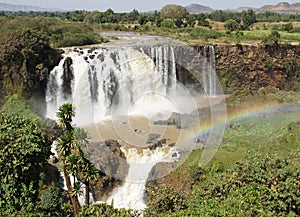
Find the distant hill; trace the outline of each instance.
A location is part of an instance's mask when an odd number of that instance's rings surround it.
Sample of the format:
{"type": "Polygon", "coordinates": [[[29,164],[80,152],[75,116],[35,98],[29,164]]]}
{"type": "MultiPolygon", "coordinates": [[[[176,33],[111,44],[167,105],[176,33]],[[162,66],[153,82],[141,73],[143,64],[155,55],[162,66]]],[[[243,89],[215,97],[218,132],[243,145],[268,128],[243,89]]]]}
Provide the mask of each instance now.
{"type": "Polygon", "coordinates": [[[205,6],[198,4],[191,4],[187,6],[186,5],[186,9],[187,9],[189,13],[194,14],[207,13],[211,13],[215,11],[215,9],[213,9],[207,6],[205,6]]]}
{"type": "Polygon", "coordinates": [[[257,10],[255,8],[251,7],[237,7],[239,8],[232,9],[228,9],[225,11],[232,12],[241,12],[245,10],[252,9],[253,10],[257,10]]]}
{"type": "MultiPolygon", "coordinates": [[[[286,2],[282,2],[275,5],[264,5],[264,6],[260,8],[244,7],[240,7],[233,9],[228,9],[225,11],[234,12],[240,12],[244,10],[251,9],[259,13],[269,11],[278,13],[283,14],[300,14],[300,3],[298,3],[290,4],[286,2]]],[[[186,9],[192,14],[205,13],[211,13],[216,10],[207,6],[205,6],[198,4],[191,4],[187,6],[186,5],[186,9]]]]}
{"type": "Polygon", "coordinates": [[[290,4],[286,2],[282,2],[275,5],[266,5],[256,10],[258,12],[264,12],[269,11],[278,13],[283,14],[300,14],[300,3],[290,4]]]}
{"type": "Polygon", "coordinates": [[[61,9],[45,8],[35,7],[37,6],[23,5],[17,5],[4,3],[0,3],[0,11],[12,11],[14,12],[19,11],[23,11],[27,12],[32,11],[64,11],[61,9]]]}

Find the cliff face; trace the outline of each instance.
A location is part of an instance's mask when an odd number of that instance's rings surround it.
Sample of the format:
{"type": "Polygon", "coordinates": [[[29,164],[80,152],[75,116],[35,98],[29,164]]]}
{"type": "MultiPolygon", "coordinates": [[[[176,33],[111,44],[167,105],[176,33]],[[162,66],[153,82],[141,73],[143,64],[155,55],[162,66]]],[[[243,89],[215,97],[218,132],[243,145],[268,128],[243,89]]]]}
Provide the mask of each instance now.
{"type": "Polygon", "coordinates": [[[300,46],[287,45],[267,46],[262,45],[260,46],[234,45],[215,45],[216,57],[216,70],[225,92],[230,92],[237,89],[245,88],[247,87],[251,91],[256,91],[261,87],[271,86],[279,89],[294,90],[300,90],[300,46]]]}

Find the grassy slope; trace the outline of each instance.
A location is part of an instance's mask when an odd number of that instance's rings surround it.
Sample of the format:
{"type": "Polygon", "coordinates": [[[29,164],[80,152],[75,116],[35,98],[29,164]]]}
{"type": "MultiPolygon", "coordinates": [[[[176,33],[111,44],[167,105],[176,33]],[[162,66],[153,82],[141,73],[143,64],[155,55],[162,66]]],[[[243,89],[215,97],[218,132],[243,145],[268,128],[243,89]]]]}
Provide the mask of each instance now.
{"type": "MultiPolygon", "coordinates": [[[[170,174],[155,183],[156,186],[167,186],[175,189],[183,195],[193,201],[196,197],[193,192],[198,189],[215,182],[214,179],[218,179],[224,175],[231,175],[223,172],[229,168],[234,168],[236,162],[245,162],[250,153],[262,156],[266,154],[271,153],[281,159],[285,159],[292,153],[300,149],[300,112],[298,112],[268,116],[257,118],[248,118],[232,121],[229,127],[225,131],[222,143],[212,161],[202,169],[197,166],[202,152],[201,150],[197,150],[193,151],[182,165],[170,174]]],[[[229,109],[229,113],[242,107],[252,106],[253,98],[260,98],[260,96],[255,96],[243,100],[243,102],[229,109]]],[[[274,98],[270,96],[263,100],[266,103],[274,103],[274,98]]],[[[294,161],[292,167],[295,168],[300,168],[300,161],[294,161]]],[[[174,212],[173,216],[182,216],[186,211],[174,212]]],[[[169,212],[161,216],[172,216],[169,212]]],[[[256,100],[258,104],[262,104],[261,100],[256,100]]],[[[299,97],[297,97],[294,102],[299,102],[299,97]]],[[[153,187],[150,183],[150,190],[153,187]]],[[[293,94],[298,96],[298,93],[293,94]]],[[[195,202],[191,204],[194,206],[195,202]]]]}

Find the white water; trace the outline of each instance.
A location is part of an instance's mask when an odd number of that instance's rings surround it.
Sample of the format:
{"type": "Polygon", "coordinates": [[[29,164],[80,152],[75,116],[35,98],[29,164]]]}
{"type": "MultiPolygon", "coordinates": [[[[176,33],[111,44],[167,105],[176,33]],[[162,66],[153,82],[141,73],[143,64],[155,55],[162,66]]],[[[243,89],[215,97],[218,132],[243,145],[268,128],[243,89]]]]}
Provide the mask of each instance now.
{"type": "Polygon", "coordinates": [[[144,195],[146,184],[147,179],[150,171],[157,163],[162,162],[172,162],[178,159],[179,155],[176,153],[176,157],[172,157],[172,154],[175,153],[174,149],[158,148],[155,150],[151,151],[148,149],[143,149],[143,153],[138,153],[137,148],[132,148],[127,150],[123,149],[122,150],[125,154],[127,161],[129,164],[129,169],[128,174],[125,181],[122,186],[115,189],[112,194],[107,200],[108,204],[113,202],[115,208],[130,208],[136,210],[145,210],[146,206],[144,199],[144,195]]]}
{"type": "MultiPolygon", "coordinates": [[[[124,115],[128,115],[129,106],[132,112],[146,115],[144,109],[134,104],[147,95],[147,99],[143,107],[151,107],[151,114],[163,111],[157,106],[153,105],[153,102],[162,101],[161,96],[167,96],[167,89],[173,86],[176,77],[176,70],[173,63],[171,73],[162,66],[163,60],[159,58],[159,64],[157,68],[152,60],[146,55],[134,49],[112,49],[98,48],[89,53],[88,49],[73,51],[66,53],[60,64],[51,71],[47,88],[46,98],[47,108],[47,117],[55,119],[57,108],[61,105],[67,102],[73,103],[76,109],[76,114],[80,114],[75,119],[76,124],[86,124],[100,121],[104,118],[113,114],[124,115]],[[64,86],[63,75],[64,71],[63,64],[67,57],[71,57],[73,62],[72,67],[74,78],[71,82],[72,95],[66,97],[63,91],[63,84],[64,86]]],[[[161,47],[157,49],[157,55],[161,55],[167,49],[161,47]]],[[[165,107],[164,109],[169,112],[176,111],[173,107],[165,107]]],[[[174,60],[174,53],[167,51],[171,55],[171,59],[174,60]]],[[[163,58],[167,59],[167,55],[163,58]]]]}
{"type": "Polygon", "coordinates": [[[205,93],[208,97],[216,97],[217,93],[217,87],[216,83],[217,81],[217,77],[215,71],[215,51],[213,46],[204,46],[203,51],[204,60],[203,63],[203,86],[205,93]]]}
{"type": "MultiPolygon", "coordinates": [[[[173,47],[163,46],[152,46],[146,55],[142,48],[141,51],[131,48],[125,48],[121,49],[113,48],[97,48],[92,50],[86,49],[67,50],[58,66],[53,69],[50,74],[47,86],[46,100],[47,106],[47,117],[55,119],[57,108],[64,103],[69,102],[75,106],[76,116],[74,120],[76,124],[81,125],[93,123],[97,123],[106,118],[118,115],[143,115],[152,118],[159,113],[167,116],[173,112],[180,112],[184,113],[189,108],[197,109],[192,104],[190,95],[188,90],[178,84],[176,73],[176,59],[173,47]],[[66,69],[64,69],[64,63],[67,58],[72,58],[71,70],[74,78],[70,82],[71,95],[64,93],[66,83],[63,79],[66,69]]],[[[142,210],[146,207],[143,197],[147,178],[153,166],[160,162],[171,162],[177,160],[171,157],[174,150],[167,151],[159,148],[153,151],[145,149],[142,154],[137,153],[137,149],[123,149],[130,167],[127,177],[122,186],[114,190],[108,202],[114,201],[114,206],[142,210]]],[[[203,66],[200,67],[202,74],[203,87],[207,96],[213,98],[216,94],[216,84],[214,50],[212,46],[206,46],[203,50],[203,66]]],[[[80,201],[83,203],[84,195],[80,201]]]]}

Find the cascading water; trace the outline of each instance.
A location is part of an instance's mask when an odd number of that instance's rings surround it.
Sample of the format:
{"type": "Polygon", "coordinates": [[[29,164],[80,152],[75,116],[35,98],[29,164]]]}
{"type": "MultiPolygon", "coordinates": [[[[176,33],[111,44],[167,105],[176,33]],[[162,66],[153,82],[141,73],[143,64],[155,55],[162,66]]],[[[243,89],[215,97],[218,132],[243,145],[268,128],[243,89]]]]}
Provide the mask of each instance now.
{"type": "MultiPolygon", "coordinates": [[[[176,74],[175,63],[170,64],[162,59],[168,59],[175,60],[171,49],[161,47],[156,49],[157,56],[161,56],[161,58],[157,58],[157,68],[149,57],[134,49],[111,49],[101,48],[92,50],[86,49],[72,51],[66,54],[58,66],[51,71],[47,88],[46,100],[47,104],[47,116],[51,118],[55,118],[57,108],[65,102],[70,102],[75,105],[76,111],[81,116],[80,120],[75,120],[79,125],[83,121],[88,123],[100,121],[103,117],[111,115],[111,109],[114,108],[114,111],[128,115],[126,109],[130,105],[132,110],[136,112],[134,103],[144,96],[146,92],[149,93],[158,93],[162,94],[167,92],[167,88],[174,86],[176,79],[176,74]],[[70,89],[70,95],[64,92],[65,89],[70,89]],[[168,75],[169,67],[173,74],[168,75]],[[68,71],[69,76],[63,76],[68,71]],[[66,64],[66,61],[70,62],[71,59],[71,64],[66,64]],[[69,68],[65,67],[69,65],[69,68]]],[[[161,99],[157,98],[157,94],[153,94],[153,101],[160,101],[161,99]]],[[[172,108],[166,108],[167,110],[172,111],[172,108]]],[[[147,100],[149,103],[149,94],[147,100]]]]}
{"type": "Polygon", "coordinates": [[[128,174],[124,183],[122,186],[115,189],[112,194],[109,198],[107,202],[110,203],[113,201],[114,206],[118,208],[130,208],[136,210],[145,210],[146,206],[144,199],[144,193],[146,186],[146,182],[150,171],[157,163],[162,162],[171,162],[177,159],[179,155],[175,154],[176,157],[174,157],[175,150],[173,149],[166,150],[166,148],[158,148],[155,150],[143,149],[142,153],[138,153],[138,151],[135,147],[127,150],[123,149],[122,151],[124,152],[128,163],[129,163],[129,169],[128,174]]]}
{"type": "MultiPolygon", "coordinates": [[[[177,82],[176,57],[181,56],[176,53],[176,47],[168,46],[148,46],[150,47],[128,48],[119,49],[115,48],[90,48],[66,50],[60,63],[50,73],[46,91],[47,117],[55,119],[57,108],[68,101],[75,106],[76,116],[74,122],[79,125],[86,125],[100,122],[106,118],[111,118],[116,115],[139,115],[148,116],[150,120],[155,114],[167,112],[167,117],[173,112],[187,112],[163,100],[180,96],[179,82],[177,82]]],[[[146,182],[152,167],[160,162],[171,162],[175,160],[173,156],[175,149],[166,150],[156,149],[151,151],[146,148],[139,154],[135,148],[123,149],[129,164],[129,170],[124,185],[114,190],[107,202],[114,201],[114,206],[142,210],[146,206],[143,199],[146,182]]],[[[210,46],[205,46],[200,53],[202,64],[200,68],[203,88],[207,96],[212,97],[217,95],[216,86],[214,47],[210,46]]],[[[183,105],[191,106],[191,103],[184,102],[183,105]]]]}
{"type": "Polygon", "coordinates": [[[215,51],[213,46],[204,46],[203,51],[203,58],[204,56],[203,64],[202,69],[203,67],[203,86],[205,93],[208,97],[216,97],[217,93],[217,84],[216,86],[217,79],[215,71],[215,51]]]}

